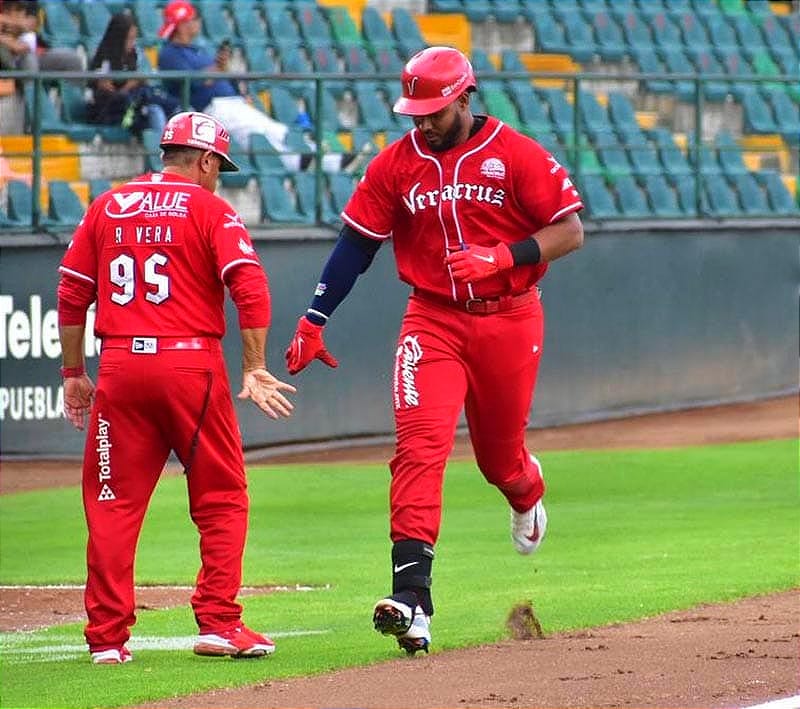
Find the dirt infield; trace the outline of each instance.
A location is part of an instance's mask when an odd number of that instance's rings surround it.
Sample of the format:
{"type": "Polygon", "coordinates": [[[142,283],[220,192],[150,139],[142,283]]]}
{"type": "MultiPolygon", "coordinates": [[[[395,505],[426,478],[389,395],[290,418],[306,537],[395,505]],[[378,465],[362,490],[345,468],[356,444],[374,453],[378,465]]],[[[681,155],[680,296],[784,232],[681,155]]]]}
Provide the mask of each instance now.
{"type": "MultiPolygon", "coordinates": [[[[157,707],[406,707],[410,709],[436,707],[739,707],[800,693],[800,590],[715,606],[704,606],[634,623],[550,636],[540,640],[514,641],[408,659],[394,659],[376,666],[346,670],[316,677],[262,683],[245,689],[218,691],[154,703],[157,707]]],[[[588,448],[658,447],[798,437],[798,399],[794,396],[729,407],[717,407],[532,431],[528,441],[533,450],[588,448]]],[[[0,589],[0,631],[19,630],[79,620],[83,617],[80,590],[54,589],[0,589]]],[[[3,462],[0,472],[0,494],[79,483],[81,469],[77,462],[39,461],[35,462],[3,462]]],[[[392,452],[385,445],[302,453],[274,452],[262,460],[266,463],[357,460],[387,461],[392,452]]],[[[190,591],[183,589],[150,589],[136,593],[141,608],[165,607],[187,603],[190,591]]],[[[466,440],[460,439],[453,453],[457,457],[472,455],[466,440]]],[[[264,660],[264,675],[269,676],[269,660],[264,660]]],[[[387,639],[387,657],[393,652],[387,639]]]]}

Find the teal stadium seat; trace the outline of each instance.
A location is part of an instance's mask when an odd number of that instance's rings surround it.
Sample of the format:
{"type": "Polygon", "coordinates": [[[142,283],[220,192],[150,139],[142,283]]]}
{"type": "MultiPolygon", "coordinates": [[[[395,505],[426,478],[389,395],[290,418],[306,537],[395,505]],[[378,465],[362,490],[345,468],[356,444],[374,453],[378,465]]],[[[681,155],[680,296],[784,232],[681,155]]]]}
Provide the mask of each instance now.
{"type": "Polygon", "coordinates": [[[398,77],[403,68],[404,63],[400,58],[395,48],[386,46],[372,47],[370,52],[379,73],[389,75],[394,81],[398,77]]]}
{"type": "Polygon", "coordinates": [[[744,213],[751,216],[764,216],[770,214],[770,210],[765,193],[752,175],[746,173],[736,175],[731,179],[731,183],[735,188],[744,213]]]}
{"type": "MultiPolygon", "coordinates": [[[[269,74],[280,74],[280,66],[276,60],[274,50],[272,46],[267,44],[264,39],[244,39],[243,46],[243,52],[247,65],[248,71],[269,74]]],[[[268,79],[260,79],[250,82],[250,87],[256,91],[269,90],[275,82],[268,79]]]]}
{"type": "Polygon", "coordinates": [[[618,198],[621,212],[623,216],[631,218],[648,218],[652,213],[644,193],[631,176],[621,176],[613,182],[618,198]]]}
{"type": "Polygon", "coordinates": [[[541,101],[531,85],[527,83],[527,88],[521,87],[515,92],[514,96],[517,106],[523,132],[532,137],[537,138],[552,132],[553,127],[547,112],[547,107],[541,101]]]}
{"type": "MultiPolygon", "coordinates": [[[[650,20],[652,29],[652,35],[658,48],[663,51],[680,49],[683,45],[683,39],[678,25],[664,11],[659,11],[652,16],[650,20]]],[[[657,7],[660,3],[654,2],[650,4],[657,7]]]]}
{"type": "Polygon", "coordinates": [[[633,174],[637,176],[661,175],[663,170],[656,149],[637,127],[632,130],[620,133],[620,137],[629,158],[633,174]]]}
{"type": "Polygon", "coordinates": [[[582,130],[595,142],[603,142],[607,143],[613,139],[613,127],[609,119],[606,109],[601,105],[593,94],[587,91],[581,90],[579,97],[579,110],[582,130]]]}
{"type": "MultiPolygon", "coordinates": [[[[278,52],[281,56],[282,68],[283,73],[300,74],[309,74],[314,72],[314,68],[310,58],[309,53],[312,49],[308,47],[294,46],[278,46],[278,52]]],[[[281,82],[283,86],[288,87],[293,93],[298,94],[313,88],[314,82],[310,80],[294,79],[286,82],[281,82]]]]}
{"type": "Polygon", "coordinates": [[[412,56],[421,50],[428,46],[421,33],[418,25],[406,8],[398,7],[391,10],[392,24],[392,31],[396,40],[397,46],[403,55],[407,57],[412,56]]]}
{"type": "Polygon", "coordinates": [[[306,43],[312,47],[323,46],[328,47],[332,45],[334,40],[332,34],[331,28],[326,18],[321,11],[316,5],[306,5],[296,10],[295,14],[301,34],[306,43]]]}
{"type": "Polygon", "coordinates": [[[627,48],[622,30],[615,20],[609,13],[603,11],[595,13],[592,19],[592,25],[597,41],[597,46],[598,52],[602,59],[613,62],[621,60],[627,53],[627,48]]]}
{"type": "Polygon", "coordinates": [[[684,46],[688,48],[697,49],[709,47],[709,38],[703,25],[695,13],[689,8],[687,3],[687,10],[680,13],[677,17],[678,24],[681,31],[684,46]]]}
{"type": "MultiPolygon", "coordinates": [[[[338,117],[337,106],[333,90],[328,87],[328,81],[322,85],[322,125],[324,130],[329,131],[339,131],[341,128],[338,117]]],[[[314,125],[317,125],[318,119],[316,105],[316,87],[310,89],[303,93],[308,113],[314,125]]]]}
{"type": "MultiPolygon", "coordinates": [[[[342,70],[344,63],[331,46],[322,44],[312,45],[309,51],[311,58],[313,69],[315,72],[326,75],[324,86],[327,90],[333,92],[335,96],[340,96],[345,89],[349,87],[349,82],[341,78],[343,74],[342,70]]],[[[335,109],[332,118],[335,121],[336,112],[335,109]]]]}
{"type": "Polygon", "coordinates": [[[800,207],[794,201],[780,176],[776,171],[764,171],[755,173],[756,179],[764,185],[773,213],[784,216],[789,215],[797,216],[800,212],[800,207]]]}
{"type": "Polygon", "coordinates": [[[524,3],[520,0],[492,0],[492,14],[496,22],[503,24],[513,24],[522,16],[524,3]]]}
{"type": "Polygon", "coordinates": [[[539,93],[544,102],[549,106],[551,118],[555,128],[555,131],[562,142],[569,143],[573,142],[574,128],[575,127],[573,106],[566,99],[564,92],[559,89],[544,89],[539,93]]]}
{"type": "Polygon", "coordinates": [[[710,17],[714,17],[722,15],[718,4],[709,0],[692,0],[691,5],[694,12],[702,19],[707,21],[710,17]]]}
{"type": "MultiPolygon", "coordinates": [[[[699,147],[699,170],[704,175],[719,175],[723,173],[719,163],[716,152],[701,140],[699,147]]],[[[693,132],[687,135],[687,156],[690,167],[697,169],[695,150],[695,140],[693,132]]]]}
{"type": "Polygon", "coordinates": [[[493,76],[497,73],[496,67],[492,64],[484,50],[477,48],[473,48],[469,58],[481,89],[503,90],[503,82],[493,76]]]}
{"type": "Polygon", "coordinates": [[[348,73],[354,73],[373,74],[376,70],[375,64],[365,48],[361,43],[350,42],[339,45],[344,62],[345,68],[348,73]]]}
{"type": "MultiPolygon", "coordinates": [[[[383,47],[396,49],[396,42],[388,27],[375,7],[370,6],[366,6],[363,11],[362,16],[362,33],[364,38],[369,45],[376,48],[383,47]]],[[[404,56],[404,60],[408,58],[404,56]]]]}
{"type": "Polygon", "coordinates": [[[747,16],[743,16],[727,19],[721,15],[714,15],[706,19],[711,45],[718,50],[729,52],[741,47],[751,51],[763,46],[763,38],[747,16]],[[735,28],[741,28],[740,38],[737,39],[735,28]]]}
{"type": "MultiPolygon", "coordinates": [[[[270,92],[270,97],[272,116],[280,122],[290,126],[295,124],[298,114],[298,104],[292,93],[284,85],[275,85],[270,92]]],[[[313,85],[311,90],[313,91],[313,85]]]]}
{"type": "Polygon", "coordinates": [[[747,174],[747,169],[744,164],[741,148],[731,135],[726,132],[719,132],[715,138],[715,142],[719,158],[719,163],[723,173],[728,177],[747,174]]]}
{"type": "MultiPolygon", "coordinates": [[[[656,53],[652,48],[638,47],[634,47],[631,52],[640,72],[648,74],[656,74],[664,72],[665,69],[656,53]]],[[[643,88],[645,92],[656,94],[672,94],[675,90],[673,82],[661,79],[649,79],[643,81],[643,88]]]]}
{"type": "Polygon", "coordinates": [[[547,53],[569,54],[570,47],[565,36],[564,29],[560,23],[555,20],[548,7],[543,3],[529,2],[525,10],[525,17],[532,25],[535,37],[537,50],[547,53]]]}
{"type": "Polygon", "coordinates": [[[269,4],[264,4],[264,10],[265,16],[271,41],[282,50],[289,48],[297,48],[302,43],[302,38],[297,24],[288,9],[279,5],[269,4]]]}
{"type": "MultiPolygon", "coordinates": [[[[672,47],[670,48],[663,48],[662,53],[666,68],[669,72],[681,74],[695,74],[695,68],[687,57],[682,48],[678,47],[672,47]]],[[[687,80],[676,80],[674,83],[676,96],[681,100],[688,102],[693,101],[695,96],[695,82],[687,80]]]]}
{"type": "Polygon", "coordinates": [[[797,101],[793,101],[783,90],[775,90],[767,93],[766,96],[772,109],[776,122],[777,129],[788,143],[796,145],[800,142],[800,105],[797,101]]]}
{"type": "Polygon", "coordinates": [[[229,154],[234,163],[239,167],[239,171],[235,172],[220,172],[220,181],[224,187],[231,188],[242,188],[246,187],[249,181],[257,175],[253,168],[249,153],[232,138],[230,146],[229,154]]]}
{"type": "Polygon", "coordinates": [[[19,226],[31,226],[32,222],[32,202],[33,204],[32,192],[29,186],[23,182],[15,180],[7,182],[7,211],[9,219],[19,226]]]}
{"type": "Polygon", "coordinates": [[[708,213],[708,200],[706,194],[701,185],[699,212],[698,210],[696,188],[697,183],[694,177],[690,176],[686,176],[674,183],[682,209],[687,216],[701,216],[708,213]]]}
{"type": "MultiPolygon", "coordinates": [[[[594,38],[591,25],[585,20],[582,14],[578,13],[565,13],[561,15],[561,20],[564,27],[564,35],[570,55],[579,62],[590,62],[598,52],[598,47],[594,38]]],[[[557,9],[563,9],[560,2],[557,9]]]]}
{"type": "Polygon", "coordinates": [[[79,223],[83,217],[85,211],[79,199],[67,182],[59,180],[50,180],[49,185],[49,217],[52,227],[73,227],[79,223]]]}
{"type": "Polygon", "coordinates": [[[624,147],[616,143],[599,144],[597,150],[597,154],[603,166],[603,173],[610,178],[616,178],[620,176],[626,176],[631,174],[632,170],[626,151],[624,147]]]}
{"type": "Polygon", "coordinates": [[[668,180],[674,184],[681,182],[684,178],[693,172],[684,154],[675,143],[671,132],[663,128],[657,128],[649,131],[649,135],[658,148],[659,156],[664,169],[664,173],[668,180]]]}
{"type": "Polygon", "coordinates": [[[202,20],[203,31],[211,44],[214,48],[225,40],[234,40],[236,36],[232,20],[227,8],[228,3],[221,3],[216,0],[195,0],[194,4],[202,20]]]}
{"type": "Polygon", "coordinates": [[[266,22],[262,13],[262,6],[260,2],[252,2],[252,0],[232,0],[231,7],[231,11],[238,35],[244,42],[245,46],[248,41],[255,40],[261,40],[267,35],[267,29],[266,22]]]}
{"type": "Polygon", "coordinates": [[[157,34],[162,23],[162,14],[156,0],[133,0],[131,4],[139,30],[140,42],[146,46],[151,46],[160,41],[157,34]]]}
{"type": "Polygon", "coordinates": [[[743,95],[741,100],[743,108],[743,132],[750,134],[773,134],[778,132],[778,128],[773,117],[768,105],[756,91],[752,90],[743,95]]]}
{"type": "Polygon", "coordinates": [[[82,3],[79,7],[79,18],[81,31],[85,45],[96,47],[105,32],[111,17],[111,13],[105,3],[98,2],[92,3],[82,3]]]}
{"type": "Polygon", "coordinates": [[[679,204],[676,195],[662,175],[649,175],[644,178],[644,183],[646,191],[651,203],[654,216],[662,218],[678,218],[685,215],[679,204]]]}
{"type": "Polygon", "coordinates": [[[744,81],[738,80],[744,77],[753,76],[753,72],[752,68],[740,51],[738,49],[730,51],[719,51],[718,54],[720,60],[731,81],[730,87],[730,91],[737,99],[741,101],[744,95],[752,91],[757,85],[753,82],[744,81]]]}
{"type": "Polygon", "coordinates": [[[255,133],[250,135],[250,150],[252,162],[257,175],[262,176],[272,175],[273,176],[281,176],[287,171],[280,156],[276,150],[263,134],[257,134],[255,133]]]}
{"type": "MultiPolygon", "coordinates": [[[[719,74],[724,74],[724,69],[714,54],[709,49],[705,48],[689,48],[688,53],[694,63],[698,73],[702,75],[719,74]]],[[[706,99],[713,102],[719,102],[724,101],[728,94],[728,85],[722,81],[707,81],[703,83],[703,91],[706,99]]]]}
{"type": "Polygon", "coordinates": [[[328,21],[330,25],[333,38],[339,44],[362,43],[363,39],[358,29],[346,7],[340,6],[334,6],[330,7],[322,8],[327,14],[328,21]]]}
{"type": "Polygon", "coordinates": [[[361,124],[374,132],[384,131],[395,125],[394,118],[389,108],[381,96],[381,85],[376,82],[355,82],[355,93],[358,104],[361,124]]]}
{"type": "Polygon", "coordinates": [[[262,218],[267,221],[275,223],[308,223],[305,216],[297,212],[283,181],[289,178],[273,175],[262,175],[259,179],[259,185],[262,202],[262,218]]]}
{"type": "Polygon", "coordinates": [[[77,20],[69,10],[65,3],[60,0],[45,0],[40,6],[44,13],[43,37],[51,46],[70,47],[75,47],[80,43],[81,39],[79,24],[77,20]]]}
{"type": "MultiPolygon", "coordinates": [[[[48,94],[40,86],[39,95],[41,114],[39,124],[43,134],[65,134],[72,140],[78,142],[88,142],[92,140],[97,132],[97,127],[83,124],[71,125],[62,120],[48,94]]],[[[23,90],[25,103],[26,123],[30,128],[34,123],[35,101],[35,90],[32,82],[26,82],[23,90]]]]}
{"type": "MultiPolygon", "coordinates": [[[[318,192],[317,188],[316,175],[312,173],[298,173],[293,176],[296,191],[299,210],[308,223],[316,223],[316,197],[318,192]]],[[[338,213],[332,209],[330,195],[326,187],[327,180],[323,176],[321,195],[321,222],[325,224],[332,224],[341,223],[338,213]]]]}
{"type": "Polygon", "coordinates": [[[463,4],[463,9],[462,11],[470,22],[485,22],[492,14],[492,4],[487,0],[467,0],[463,4]]]}
{"type": "Polygon", "coordinates": [[[102,194],[112,188],[110,180],[103,178],[94,178],[89,180],[89,197],[90,203],[96,199],[102,194]]]}
{"type": "Polygon", "coordinates": [[[146,172],[160,172],[163,166],[161,159],[160,138],[152,129],[144,129],[141,136],[142,146],[144,150],[144,164],[146,172]]]}
{"type": "Polygon", "coordinates": [[[617,16],[622,30],[624,40],[628,51],[632,50],[645,49],[650,50],[653,45],[653,40],[648,27],[639,14],[633,8],[623,14],[617,16]]]}
{"type": "Polygon", "coordinates": [[[619,210],[616,205],[612,194],[608,189],[603,178],[595,175],[586,175],[581,179],[580,193],[585,204],[590,218],[598,220],[613,219],[619,217],[619,210]]]}
{"type": "Polygon", "coordinates": [[[709,213],[714,216],[721,217],[731,217],[741,213],[742,211],[735,193],[728,185],[724,178],[719,175],[708,175],[703,178],[705,193],[708,201],[709,213]]]}
{"type": "Polygon", "coordinates": [[[430,11],[436,13],[462,13],[464,10],[462,0],[430,0],[430,11]]]}

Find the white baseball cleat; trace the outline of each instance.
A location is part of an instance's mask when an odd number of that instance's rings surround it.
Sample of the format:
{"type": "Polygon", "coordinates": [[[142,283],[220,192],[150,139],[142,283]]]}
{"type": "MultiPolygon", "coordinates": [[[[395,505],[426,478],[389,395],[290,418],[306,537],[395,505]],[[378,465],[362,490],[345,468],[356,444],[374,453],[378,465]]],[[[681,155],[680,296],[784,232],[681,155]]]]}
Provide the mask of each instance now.
{"type": "Polygon", "coordinates": [[[373,624],[376,630],[386,635],[394,635],[400,648],[406,651],[407,655],[413,655],[418,651],[423,650],[427,653],[431,639],[430,628],[430,619],[419,605],[414,608],[392,597],[387,597],[377,602],[373,611],[373,624]]]}
{"type": "MultiPolygon", "coordinates": [[[[518,512],[511,508],[511,537],[515,548],[520,554],[527,555],[536,551],[542,542],[546,532],[547,524],[547,514],[541,498],[533,507],[524,512],[518,512]]],[[[538,470],[542,477],[542,466],[538,459],[530,454],[530,458],[538,470]]]]}

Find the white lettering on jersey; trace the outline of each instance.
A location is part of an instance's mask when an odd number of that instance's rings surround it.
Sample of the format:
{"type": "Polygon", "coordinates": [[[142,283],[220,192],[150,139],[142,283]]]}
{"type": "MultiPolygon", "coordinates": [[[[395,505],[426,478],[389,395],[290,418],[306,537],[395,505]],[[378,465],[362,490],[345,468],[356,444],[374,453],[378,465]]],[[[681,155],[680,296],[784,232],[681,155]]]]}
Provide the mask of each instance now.
{"type": "Polygon", "coordinates": [[[227,221],[223,225],[224,229],[234,228],[238,228],[245,229],[245,226],[242,221],[240,216],[236,213],[231,214],[226,212],[224,215],[227,221]]]}
{"type": "Polygon", "coordinates": [[[480,171],[485,177],[497,179],[504,179],[506,174],[506,168],[503,162],[497,158],[488,158],[481,163],[480,171]]]}
{"type": "Polygon", "coordinates": [[[436,207],[440,202],[456,201],[485,202],[494,206],[503,207],[506,194],[504,189],[496,189],[490,186],[481,184],[462,183],[450,184],[444,186],[441,191],[437,189],[419,193],[421,183],[419,182],[410,188],[407,194],[402,195],[403,202],[412,215],[419,210],[423,210],[429,207],[436,207]]]}
{"type": "Polygon", "coordinates": [[[548,162],[552,163],[552,167],[551,167],[549,172],[551,175],[555,173],[562,168],[561,164],[551,155],[548,155],[548,162]]]}
{"type": "Polygon", "coordinates": [[[240,250],[246,255],[251,255],[255,253],[254,247],[247,242],[241,237],[238,242],[238,246],[240,250]]]}
{"type": "Polygon", "coordinates": [[[160,216],[169,216],[186,217],[188,213],[188,201],[191,193],[181,191],[175,192],[148,192],[138,191],[130,193],[116,193],[112,195],[113,199],[107,201],[105,205],[105,214],[109,217],[115,219],[126,219],[142,214],[147,217],[160,216]]]}
{"type": "Polygon", "coordinates": [[[406,335],[397,350],[394,377],[394,396],[395,410],[403,406],[410,407],[419,405],[419,394],[416,387],[415,374],[418,369],[417,365],[424,354],[418,340],[418,336],[406,335]]]}

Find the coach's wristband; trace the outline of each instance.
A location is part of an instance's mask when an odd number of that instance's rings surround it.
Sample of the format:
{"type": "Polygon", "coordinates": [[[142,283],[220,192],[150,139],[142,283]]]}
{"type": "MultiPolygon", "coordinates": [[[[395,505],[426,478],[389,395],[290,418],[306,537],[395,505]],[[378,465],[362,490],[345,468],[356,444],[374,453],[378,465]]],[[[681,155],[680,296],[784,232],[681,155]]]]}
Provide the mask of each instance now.
{"type": "Polygon", "coordinates": [[[62,378],[67,379],[65,378],[77,377],[81,376],[85,373],[85,369],[83,365],[72,367],[62,367],[60,371],[62,378]]]}
{"type": "Polygon", "coordinates": [[[539,263],[541,259],[541,252],[540,247],[537,241],[533,236],[522,241],[512,243],[508,245],[513,257],[513,262],[515,266],[524,265],[531,265],[539,263]]]}

